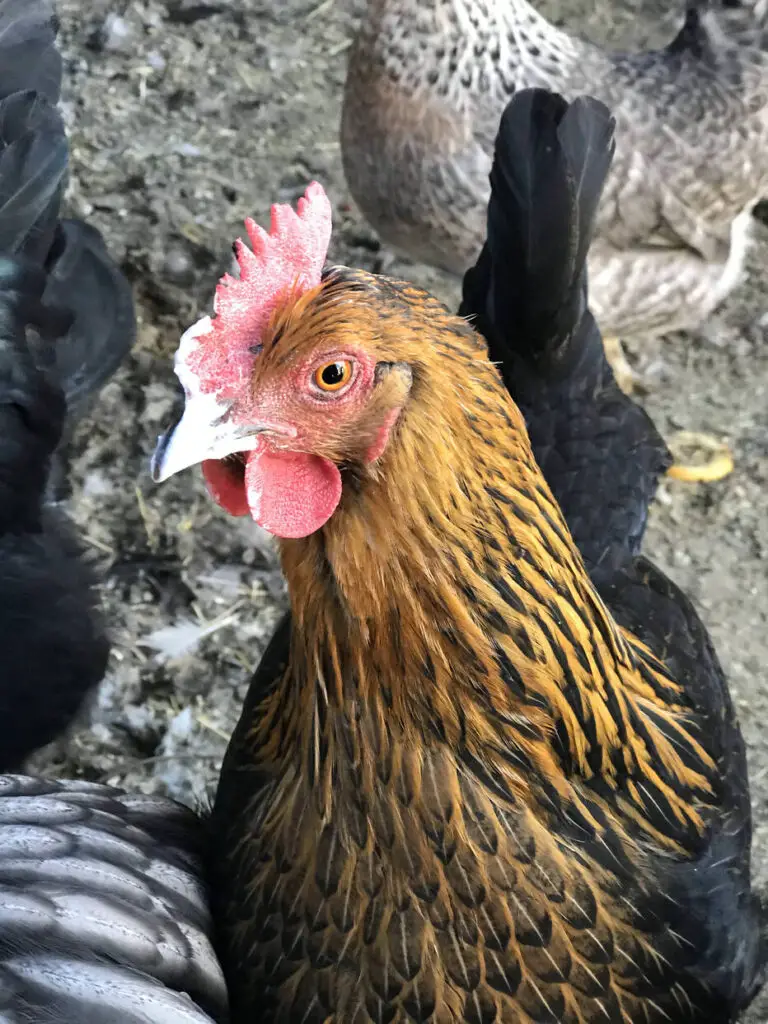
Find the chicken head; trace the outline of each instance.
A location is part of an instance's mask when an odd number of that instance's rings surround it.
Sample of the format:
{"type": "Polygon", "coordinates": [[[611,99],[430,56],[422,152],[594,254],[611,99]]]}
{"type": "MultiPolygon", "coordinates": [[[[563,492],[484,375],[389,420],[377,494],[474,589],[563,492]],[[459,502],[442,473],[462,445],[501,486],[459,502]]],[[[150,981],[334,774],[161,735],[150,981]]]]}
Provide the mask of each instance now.
{"type": "Polygon", "coordinates": [[[391,360],[371,342],[376,334],[349,313],[348,297],[357,273],[338,268],[323,272],[331,231],[331,205],[321,185],[312,183],[294,211],[287,205],[274,205],[269,234],[251,220],[245,221],[252,251],[240,240],[234,245],[241,277],[224,276],[217,287],[213,317],[204,317],[183,334],[175,359],[175,371],[185,391],[185,407],[180,421],[159,440],[152,461],[152,475],[157,482],[200,462],[208,490],[220,506],[233,515],[250,515],[259,525],[280,538],[302,538],[321,528],[336,510],[342,495],[342,469],[356,465],[370,465],[382,456],[411,384],[410,367],[391,360]]]}

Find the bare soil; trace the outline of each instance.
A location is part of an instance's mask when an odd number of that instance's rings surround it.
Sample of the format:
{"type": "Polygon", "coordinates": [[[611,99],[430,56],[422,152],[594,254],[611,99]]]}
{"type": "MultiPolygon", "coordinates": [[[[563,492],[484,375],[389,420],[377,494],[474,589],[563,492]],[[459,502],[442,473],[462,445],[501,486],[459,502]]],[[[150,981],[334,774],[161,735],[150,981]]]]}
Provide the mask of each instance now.
{"type": "MultiPolygon", "coordinates": [[[[230,260],[230,245],[248,214],[265,223],[271,202],[293,200],[313,177],[323,181],[337,211],[332,260],[375,269],[381,266],[380,244],[352,205],[341,173],[338,126],[347,47],[362,0],[59,0],[66,60],[66,109],[74,156],[69,208],[97,224],[135,284],[140,320],[139,340],[129,361],[107,388],[76,442],[72,511],[104,579],[103,599],[115,642],[109,671],[93,706],[70,737],[35,758],[35,767],[60,775],[77,775],[170,794],[195,806],[207,802],[252,670],[285,603],[271,542],[249,522],[228,518],[207,500],[198,472],[184,473],[157,489],[148,478],[148,458],[178,399],[170,360],[182,330],[209,309],[214,283],[230,260]]],[[[768,231],[760,226],[747,281],[720,314],[696,337],[679,335],[629,351],[648,388],[643,400],[665,433],[684,427],[708,431],[732,444],[737,468],[726,480],[709,486],[666,482],[654,510],[646,550],[696,600],[729,675],[749,748],[755,823],[754,868],[760,885],[768,883],[768,644],[768,343],[768,231]]],[[[632,48],[670,38],[677,16],[660,0],[630,3],[604,0],[547,0],[545,12],[587,36],[632,48]]],[[[438,273],[399,260],[394,269],[456,303],[457,283],[438,273]]],[[[768,999],[747,1017],[754,1024],[768,1020],[768,999]]]]}

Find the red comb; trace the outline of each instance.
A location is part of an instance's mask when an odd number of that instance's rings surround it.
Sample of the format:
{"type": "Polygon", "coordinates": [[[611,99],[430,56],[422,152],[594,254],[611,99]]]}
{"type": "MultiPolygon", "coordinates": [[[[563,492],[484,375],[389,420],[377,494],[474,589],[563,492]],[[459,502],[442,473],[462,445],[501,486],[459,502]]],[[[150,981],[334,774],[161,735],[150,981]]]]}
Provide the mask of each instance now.
{"type": "Polygon", "coordinates": [[[244,221],[252,250],[239,238],[235,243],[235,254],[240,270],[240,280],[224,273],[217,286],[214,301],[215,316],[211,321],[209,330],[194,334],[196,343],[183,355],[184,369],[195,376],[201,392],[214,393],[227,401],[241,397],[251,378],[254,357],[258,352],[264,330],[279,301],[289,292],[300,294],[319,284],[331,235],[332,216],[330,202],[321,184],[314,182],[307,187],[304,197],[298,199],[296,213],[290,205],[276,204],[271,207],[271,225],[269,233],[249,218],[244,221]]]}

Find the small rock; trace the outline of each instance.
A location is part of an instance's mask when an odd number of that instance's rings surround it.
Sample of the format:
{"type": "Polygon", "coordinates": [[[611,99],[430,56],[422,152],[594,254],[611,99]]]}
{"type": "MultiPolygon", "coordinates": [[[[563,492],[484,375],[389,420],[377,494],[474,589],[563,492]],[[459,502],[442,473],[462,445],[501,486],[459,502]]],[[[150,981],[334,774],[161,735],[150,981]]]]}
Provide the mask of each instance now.
{"type": "Polygon", "coordinates": [[[166,60],[162,54],[157,51],[150,51],[146,56],[147,63],[154,71],[163,72],[166,67],[166,60]]]}
{"type": "Polygon", "coordinates": [[[106,16],[100,31],[102,49],[111,52],[126,52],[132,48],[133,29],[129,22],[118,14],[111,13],[106,16]]]}
{"type": "Polygon", "coordinates": [[[114,489],[112,484],[108,477],[101,470],[96,469],[87,473],[84,479],[82,487],[82,495],[89,498],[105,496],[112,493],[114,489]]]}
{"type": "Polygon", "coordinates": [[[152,714],[146,706],[133,704],[126,707],[123,713],[123,725],[137,740],[146,742],[152,739],[155,733],[155,725],[152,714]]]}
{"type": "Polygon", "coordinates": [[[181,741],[188,740],[195,727],[195,721],[191,707],[186,707],[172,718],[169,724],[168,729],[163,741],[163,748],[166,750],[173,747],[173,741],[181,741]]]}
{"type": "Polygon", "coordinates": [[[189,253],[181,245],[172,245],[165,254],[163,265],[164,276],[172,283],[182,287],[191,285],[194,281],[195,275],[193,262],[189,253]]]}

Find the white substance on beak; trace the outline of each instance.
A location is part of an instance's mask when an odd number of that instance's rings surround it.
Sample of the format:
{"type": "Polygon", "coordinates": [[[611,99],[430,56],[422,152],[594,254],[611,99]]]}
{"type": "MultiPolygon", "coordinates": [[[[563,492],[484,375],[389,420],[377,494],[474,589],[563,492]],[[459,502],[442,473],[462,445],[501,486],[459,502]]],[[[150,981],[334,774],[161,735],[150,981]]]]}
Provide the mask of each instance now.
{"type": "Polygon", "coordinates": [[[202,392],[198,375],[191,370],[188,359],[201,343],[197,340],[211,332],[212,319],[207,315],[190,327],[181,337],[174,361],[174,370],[185,392],[185,404],[183,416],[171,431],[159,438],[152,462],[152,477],[157,482],[163,482],[173,475],[206,459],[220,459],[237,452],[253,450],[259,443],[256,436],[244,434],[242,427],[235,424],[227,417],[231,406],[219,401],[214,394],[202,392]]]}
{"type": "Polygon", "coordinates": [[[183,387],[187,398],[200,395],[200,383],[199,378],[190,368],[188,364],[189,357],[196,351],[200,344],[198,339],[211,333],[213,326],[211,316],[205,316],[191,326],[182,334],[174,359],[174,371],[183,387]]]}

